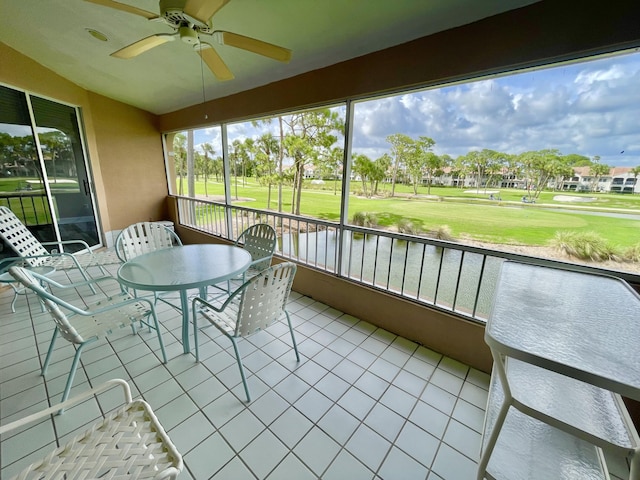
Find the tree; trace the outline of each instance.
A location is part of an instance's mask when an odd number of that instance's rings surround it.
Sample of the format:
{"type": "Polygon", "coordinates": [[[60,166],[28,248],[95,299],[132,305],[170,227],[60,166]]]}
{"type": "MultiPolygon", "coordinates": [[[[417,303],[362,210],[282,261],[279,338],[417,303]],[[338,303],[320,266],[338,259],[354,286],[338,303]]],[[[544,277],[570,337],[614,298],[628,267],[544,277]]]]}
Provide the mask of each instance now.
{"type": "MultiPolygon", "coordinates": [[[[278,123],[279,135],[276,137],[277,141],[277,149],[275,150],[277,155],[277,167],[275,177],[277,179],[278,191],[277,199],[278,211],[282,212],[283,201],[282,198],[282,189],[285,177],[285,174],[283,166],[285,153],[284,146],[284,121],[282,116],[278,116],[277,119],[278,123]]],[[[257,121],[252,121],[252,125],[255,127],[262,125],[269,126],[274,118],[267,118],[257,121]]]]}
{"type": "MultiPolygon", "coordinates": [[[[427,177],[427,195],[431,195],[431,185],[433,182],[433,178],[439,173],[443,171],[441,170],[451,162],[451,157],[448,155],[439,156],[434,153],[426,150],[423,154],[425,155],[424,172],[427,177]]],[[[433,143],[426,149],[428,150],[437,142],[435,142],[429,138],[433,143]]],[[[421,137],[417,144],[420,145],[423,138],[428,138],[426,137],[421,137]]]]}
{"type": "Polygon", "coordinates": [[[234,178],[235,192],[235,199],[238,200],[238,193],[237,189],[238,183],[238,167],[241,162],[239,159],[239,152],[242,152],[242,142],[237,139],[233,141],[228,150],[229,162],[232,172],[234,178]]]}
{"type": "Polygon", "coordinates": [[[391,155],[393,163],[392,170],[392,187],[391,196],[395,196],[395,187],[400,167],[404,165],[411,154],[413,148],[414,140],[407,135],[396,133],[398,134],[393,134],[386,137],[387,142],[391,143],[391,155]]]}
{"type": "Polygon", "coordinates": [[[633,167],[630,171],[630,173],[632,173],[634,177],[634,184],[633,193],[635,193],[635,183],[636,185],[638,175],[640,175],[640,166],[635,166],[637,167],[633,167]]]}
{"type": "Polygon", "coordinates": [[[331,157],[330,152],[337,141],[337,134],[344,134],[344,120],[339,117],[338,113],[329,109],[321,109],[312,111],[301,112],[282,119],[288,130],[284,138],[283,144],[287,155],[294,160],[294,182],[292,196],[292,213],[299,215],[303,182],[306,168],[310,164],[319,167],[323,161],[331,157]]]}
{"type": "MultiPolygon", "coordinates": [[[[55,178],[59,175],[67,177],[71,177],[76,176],[77,170],[71,142],[69,137],[63,132],[56,130],[57,131],[42,132],[38,134],[44,161],[48,175],[55,178]]],[[[23,162],[17,162],[22,175],[27,175],[27,170],[23,162]]]]}
{"type": "Polygon", "coordinates": [[[374,161],[372,170],[370,174],[373,184],[373,188],[372,195],[378,195],[378,187],[379,183],[385,179],[389,168],[391,164],[392,160],[390,156],[386,153],[374,161]]]}
{"type": "Polygon", "coordinates": [[[338,179],[342,178],[341,172],[341,168],[344,158],[344,149],[340,147],[335,147],[331,149],[329,158],[326,159],[326,164],[327,170],[334,181],[334,196],[337,192],[338,179]]]}
{"type": "Polygon", "coordinates": [[[572,178],[575,173],[573,169],[572,162],[575,161],[574,156],[560,156],[554,170],[555,179],[554,184],[554,190],[562,190],[564,187],[564,182],[566,178],[572,178]]]}
{"type": "Polygon", "coordinates": [[[184,193],[183,180],[187,170],[187,139],[183,133],[176,133],[173,139],[173,152],[176,174],[179,178],[178,194],[183,195],[184,193]]]}
{"type": "Polygon", "coordinates": [[[566,161],[569,166],[573,167],[577,167],[590,166],[592,163],[591,159],[585,156],[577,154],[569,154],[565,155],[566,161]]]}
{"type": "Polygon", "coordinates": [[[610,172],[611,168],[609,165],[599,163],[599,157],[594,157],[594,163],[589,168],[589,172],[592,177],[592,186],[591,188],[593,192],[597,191],[597,186],[599,181],[601,177],[606,175],[610,172]]]}
{"type": "Polygon", "coordinates": [[[465,180],[469,172],[470,167],[467,163],[466,159],[466,155],[459,155],[452,163],[451,174],[452,178],[456,178],[457,180],[456,185],[462,189],[465,185],[465,180]]]}
{"type": "Polygon", "coordinates": [[[526,178],[527,182],[528,195],[530,199],[537,199],[542,191],[547,185],[550,179],[562,172],[566,165],[563,161],[563,156],[555,149],[549,149],[545,150],[525,152],[517,156],[520,163],[522,170],[526,178]]]}
{"type": "MultiPolygon", "coordinates": [[[[254,141],[250,138],[246,138],[243,142],[237,139],[232,142],[234,153],[233,160],[234,158],[234,173],[237,177],[238,170],[240,171],[243,186],[246,185],[247,170],[251,171],[251,157],[254,147],[254,141]]],[[[236,186],[237,184],[237,178],[236,180],[236,186]]]]}
{"type": "Polygon", "coordinates": [[[479,193],[481,184],[484,182],[485,190],[492,176],[501,171],[503,165],[506,160],[504,154],[488,149],[484,149],[481,151],[470,151],[459,159],[467,168],[469,172],[474,172],[476,179],[476,187],[477,193],[479,193]]]}
{"type": "Polygon", "coordinates": [[[364,194],[367,198],[371,197],[370,193],[372,189],[367,189],[367,183],[374,168],[374,165],[370,158],[363,154],[354,154],[352,157],[353,160],[352,165],[352,170],[355,174],[359,176],[361,180],[364,194]]]}
{"type": "Polygon", "coordinates": [[[215,150],[212,145],[208,143],[204,143],[201,147],[203,151],[204,155],[204,160],[203,168],[204,178],[205,196],[208,196],[207,185],[208,175],[214,171],[214,167],[213,163],[215,162],[213,158],[215,154],[215,150]]]}
{"type": "Polygon", "coordinates": [[[417,140],[413,141],[412,148],[407,156],[406,165],[413,188],[414,195],[418,194],[417,187],[421,184],[425,172],[430,164],[433,168],[429,169],[431,173],[438,168],[439,157],[431,152],[431,148],[435,145],[435,140],[425,136],[420,136],[417,140]]]}
{"type": "Polygon", "coordinates": [[[267,202],[267,209],[270,209],[271,199],[271,193],[272,185],[281,183],[277,170],[277,164],[279,156],[279,140],[270,133],[265,133],[259,137],[255,143],[255,149],[256,175],[260,183],[268,185],[267,202]]]}

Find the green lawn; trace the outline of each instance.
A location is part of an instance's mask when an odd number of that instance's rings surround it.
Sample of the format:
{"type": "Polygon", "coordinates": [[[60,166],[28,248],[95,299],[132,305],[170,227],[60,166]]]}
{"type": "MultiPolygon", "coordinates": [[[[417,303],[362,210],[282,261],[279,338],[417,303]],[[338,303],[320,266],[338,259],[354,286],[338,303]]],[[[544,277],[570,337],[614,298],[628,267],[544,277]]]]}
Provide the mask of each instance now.
{"type": "MultiPolygon", "coordinates": [[[[400,219],[407,219],[424,231],[447,225],[456,239],[470,238],[480,241],[499,244],[544,245],[560,230],[595,231],[615,246],[626,247],[640,243],[640,221],[630,217],[624,218],[584,214],[584,210],[596,212],[623,211],[640,217],[640,195],[616,194],[578,194],[567,192],[543,192],[536,204],[523,204],[521,200],[526,191],[514,189],[500,189],[501,201],[489,201],[489,193],[494,189],[475,191],[444,187],[432,187],[428,196],[426,187],[420,188],[417,197],[413,196],[413,188],[399,184],[396,188],[397,197],[390,197],[370,199],[352,194],[349,200],[349,219],[357,212],[366,212],[375,214],[381,227],[394,227],[400,219]],[[557,200],[558,195],[592,197],[596,201],[587,203],[570,203],[557,200]]],[[[335,196],[333,182],[327,182],[323,186],[311,185],[303,191],[301,207],[302,214],[326,220],[337,221],[339,217],[340,201],[340,189],[335,196]]],[[[259,185],[251,179],[238,180],[237,189],[238,205],[261,209],[266,208],[267,188],[259,185]]],[[[207,182],[208,195],[223,195],[223,183],[207,182]]],[[[287,187],[283,192],[283,212],[290,212],[291,202],[291,190],[287,187]]],[[[196,194],[204,195],[204,181],[196,182],[196,194]]],[[[272,190],[272,209],[276,208],[277,189],[272,190]]],[[[353,183],[352,188],[360,191],[362,185],[353,183]]],[[[231,183],[234,200],[236,191],[235,182],[231,183]]],[[[387,185],[385,191],[389,193],[391,188],[387,185]]]]}

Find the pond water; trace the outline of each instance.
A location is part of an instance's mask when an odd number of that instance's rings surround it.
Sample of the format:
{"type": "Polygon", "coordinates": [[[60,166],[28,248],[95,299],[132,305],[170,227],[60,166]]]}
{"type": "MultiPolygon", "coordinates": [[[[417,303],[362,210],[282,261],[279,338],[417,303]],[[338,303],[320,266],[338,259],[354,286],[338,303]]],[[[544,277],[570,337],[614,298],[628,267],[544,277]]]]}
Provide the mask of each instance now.
{"type": "MultiPolygon", "coordinates": [[[[403,296],[482,320],[487,318],[491,305],[491,301],[502,259],[454,249],[450,249],[374,235],[353,234],[348,231],[343,241],[340,275],[403,296]]],[[[306,264],[334,273],[338,273],[338,239],[335,230],[282,235],[280,250],[286,257],[292,257],[306,264]]]]}

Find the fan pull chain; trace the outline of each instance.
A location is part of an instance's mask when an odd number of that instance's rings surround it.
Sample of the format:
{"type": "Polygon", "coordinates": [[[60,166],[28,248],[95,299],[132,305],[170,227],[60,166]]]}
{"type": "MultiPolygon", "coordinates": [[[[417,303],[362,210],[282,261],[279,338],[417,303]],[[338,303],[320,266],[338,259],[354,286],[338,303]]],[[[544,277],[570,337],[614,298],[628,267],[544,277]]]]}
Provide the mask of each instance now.
{"type": "MultiPolygon", "coordinates": [[[[201,73],[202,93],[202,99],[203,109],[207,107],[205,107],[206,99],[205,94],[204,73],[203,60],[202,55],[199,55],[200,59],[201,67],[201,73]]],[[[205,110],[204,117],[204,119],[206,120],[209,118],[205,110]]]]}

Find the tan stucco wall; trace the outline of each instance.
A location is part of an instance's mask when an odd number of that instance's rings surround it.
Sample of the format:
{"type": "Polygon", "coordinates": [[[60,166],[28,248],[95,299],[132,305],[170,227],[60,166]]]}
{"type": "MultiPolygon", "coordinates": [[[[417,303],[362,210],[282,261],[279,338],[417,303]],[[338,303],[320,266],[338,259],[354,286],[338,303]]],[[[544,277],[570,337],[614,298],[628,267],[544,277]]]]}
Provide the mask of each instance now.
{"type": "Polygon", "coordinates": [[[157,117],[150,113],[90,92],[89,99],[92,110],[100,113],[93,118],[95,137],[101,159],[101,171],[104,188],[108,195],[110,223],[113,229],[121,229],[126,226],[141,221],[158,220],[167,219],[166,198],[168,194],[161,137],[156,127],[157,117]]]}
{"type": "MultiPolygon", "coordinates": [[[[90,92],[68,81],[0,42],[0,83],[20,90],[81,108],[84,122],[87,146],[94,182],[94,192],[104,232],[116,231],[136,221],[166,218],[166,198],[168,191],[166,182],[160,133],[157,129],[157,117],[144,111],[90,92]]],[[[103,241],[108,244],[108,238],[104,237],[103,241]]]]}

